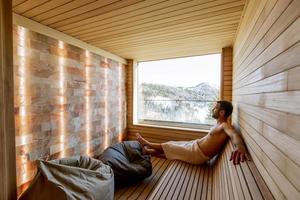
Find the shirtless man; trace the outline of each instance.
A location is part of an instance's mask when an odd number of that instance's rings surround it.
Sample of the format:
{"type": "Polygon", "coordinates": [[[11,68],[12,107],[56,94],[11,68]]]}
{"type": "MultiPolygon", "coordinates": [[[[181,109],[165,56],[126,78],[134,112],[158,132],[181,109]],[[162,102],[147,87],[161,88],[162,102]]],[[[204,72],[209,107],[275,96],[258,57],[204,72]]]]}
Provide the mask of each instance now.
{"type": "Polygon", "coordinates": [[[227,101],[218,101],[214,107],[212,111],[213,112],[212,117],[217,120],[217,124],[211,128],[210,132],[203,138],[190,141],[171,141],[164,143],[153,143],[148,141],[138,134],[136,139],[139,141],[143,148],[144,153],[152,155],[162,155],[168,159],[175,160],[181,160],[193,164],[201,164],[205,162],[220,152],[223,146],[226,142],[228,138],[230,138],[235,147],[231,155],[230,160],[232,160],[234,164],[239,164],[245,160],[250,160],[248,155],[243,141],[241,137],[227,121],[228,117],[232,114],[233,107],[231,103],[227,101]]]}

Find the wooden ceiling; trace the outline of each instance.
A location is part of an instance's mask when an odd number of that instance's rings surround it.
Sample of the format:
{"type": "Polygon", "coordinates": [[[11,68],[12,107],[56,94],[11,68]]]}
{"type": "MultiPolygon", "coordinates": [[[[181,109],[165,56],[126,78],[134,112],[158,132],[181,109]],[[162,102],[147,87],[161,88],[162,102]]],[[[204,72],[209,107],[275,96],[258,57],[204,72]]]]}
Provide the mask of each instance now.
{"type": "Polygon", "coordinates": [[[141,61],[179,57],[198,55],[221,52],[222,48],[233,44],[235,36],[245,3],[245,0],[13,0],[13,11],[18,14],[81,40],[95,46],[125,58],[141,61]]]}

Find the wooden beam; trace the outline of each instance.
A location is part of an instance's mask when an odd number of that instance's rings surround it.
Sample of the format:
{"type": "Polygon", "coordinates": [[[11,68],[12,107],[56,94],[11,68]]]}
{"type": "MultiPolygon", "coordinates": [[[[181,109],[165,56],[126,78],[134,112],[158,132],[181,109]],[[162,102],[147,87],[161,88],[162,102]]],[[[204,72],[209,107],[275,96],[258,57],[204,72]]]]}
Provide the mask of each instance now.
{"type": "Polygon", "coordinates": [[[220,95],[220,99],[225,100],[231,101],[232,97],[232,86],[229,87],[228,84],[228,82],[232,83],[232,47],[224,47],[226,48],[222,48],[221,63],[221,76],[220,95]],[[225,83],[226,81],[226,84],[225,83]]]}
{"type": "Polygon", "coordinates": [[[0,199],[16,199],[16,169],[15,146],[14,114],[13,85],[13,58],[12,25],[12,4],[11,0],[0,0],[0,175],[1,179],[0,188],[0,199]]]}

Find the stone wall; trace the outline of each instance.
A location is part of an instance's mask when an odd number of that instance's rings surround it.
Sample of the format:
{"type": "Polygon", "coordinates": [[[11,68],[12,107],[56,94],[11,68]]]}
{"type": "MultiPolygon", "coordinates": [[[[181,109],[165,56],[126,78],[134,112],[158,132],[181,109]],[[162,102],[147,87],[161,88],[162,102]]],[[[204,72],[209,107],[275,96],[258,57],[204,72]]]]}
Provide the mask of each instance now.
{"type": "Polygon", "coordinates": [[[16,147],[17,169],[17,184],[19,188],[19,192],[23,190],[23,186],[30,182],[36,171],[36,159],[51,159],[70,156],[87,154],[92,156],[99,153],[110,144],[120,141],[124,136],[126,128],[125,66],[115,61],[54,39],[31,31],[19,26],[14,26],[13,34],[14,38],[14,79],[15,89],[14,94],[15,104],[16,147]]]}

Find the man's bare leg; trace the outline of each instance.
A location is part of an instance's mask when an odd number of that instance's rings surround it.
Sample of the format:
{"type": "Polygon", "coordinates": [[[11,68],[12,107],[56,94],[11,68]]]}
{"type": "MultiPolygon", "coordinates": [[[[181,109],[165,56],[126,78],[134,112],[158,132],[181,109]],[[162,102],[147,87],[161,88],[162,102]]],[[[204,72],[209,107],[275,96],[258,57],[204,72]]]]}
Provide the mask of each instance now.
{"type": "Polygon", "coordinates": [[[152,143],[143,138],[138,132],[136,135],[137,142],[138,140],[142,146],[148,146],[155,150],[159,151],[159,152],[163,153],[163,149],[160,143],[152,143]]]}

